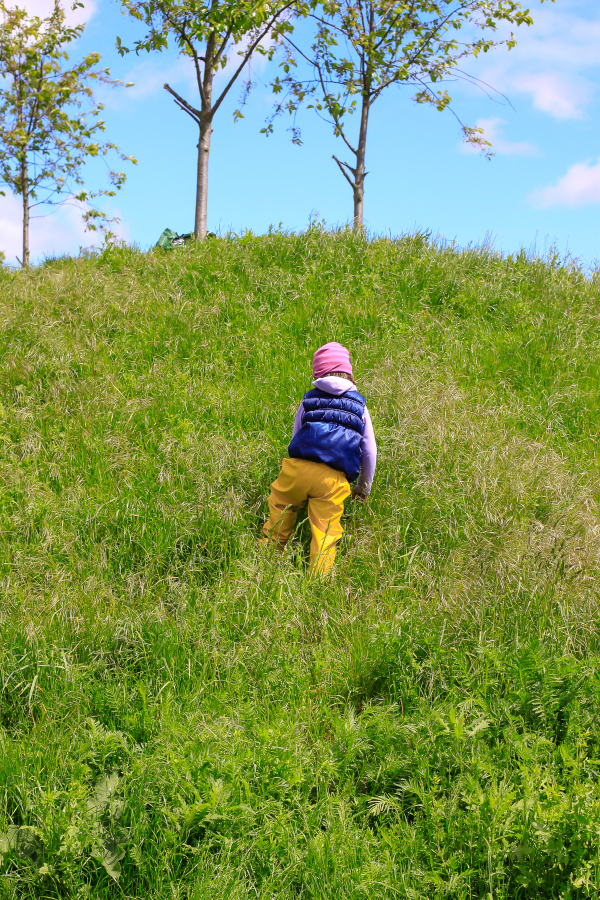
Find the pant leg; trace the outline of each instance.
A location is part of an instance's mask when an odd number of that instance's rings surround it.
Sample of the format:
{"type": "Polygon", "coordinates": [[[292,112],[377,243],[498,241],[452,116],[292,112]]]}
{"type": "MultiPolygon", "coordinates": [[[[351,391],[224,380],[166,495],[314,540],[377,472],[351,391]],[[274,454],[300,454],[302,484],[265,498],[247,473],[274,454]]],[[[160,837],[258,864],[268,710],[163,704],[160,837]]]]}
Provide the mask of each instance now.
{"type": "Polygon", "coordinates": [[[309,496],[309,517],[312,533],[312,538],[310,552],[311,568],[313,572],[325,575],[331,571],[335,558],[336,546],[343,533],[341,518],[344,508],[344,502],[351,492],[350,486],[344,475],[327,467],[322,467],[327,470],[319,487],[318,496],[313,496],[313,492],[317,493],[313,487],[309,496]]]}
{"type": "Polygon", "coordinates": [[[304,473],[298,472],[300,460],[284,459],[278,478],[271,484],[271,491],[268,501],[270,517],[263,527],[265,537],[283,546],[287,542],[295,526],[298,510],[307,499],[307,488],[306,479],[298,476],[304,473]]]}

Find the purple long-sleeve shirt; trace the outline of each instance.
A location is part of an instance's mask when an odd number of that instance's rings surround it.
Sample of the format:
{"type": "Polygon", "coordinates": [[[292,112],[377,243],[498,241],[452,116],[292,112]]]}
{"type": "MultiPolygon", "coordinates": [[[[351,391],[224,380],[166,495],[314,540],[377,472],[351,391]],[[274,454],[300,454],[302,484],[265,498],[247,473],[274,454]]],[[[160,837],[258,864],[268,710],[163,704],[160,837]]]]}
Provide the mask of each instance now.
{"type": "MultiPolygon", "coordinates": [[[[361,469],[356,488],[365,496],[370,493],[376,467],[377,455],[377,447],[371,417],[366,406],[363,416],[363,433],[361,443],[361,469]]],[[[347,391],[356,388],[350,380],[335,376],[326,376],[313,381],[314,387],[336,396],[340,396],[347,391]]],[[[301,402],[294,422],[292,439],[302,426],[302,419],[304,412],[304,403],[301,402]]]]}

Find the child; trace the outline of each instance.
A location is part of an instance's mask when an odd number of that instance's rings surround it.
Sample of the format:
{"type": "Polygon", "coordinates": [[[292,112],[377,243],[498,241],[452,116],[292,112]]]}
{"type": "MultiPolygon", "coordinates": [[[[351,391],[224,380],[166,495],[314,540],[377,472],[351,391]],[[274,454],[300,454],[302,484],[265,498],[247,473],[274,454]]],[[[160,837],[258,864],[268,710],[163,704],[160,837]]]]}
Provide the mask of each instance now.
{"type": "Polygon", "coordinates": [[[328,575],[333,565],[337,544],[343,532],[340,520],[347,496],[363,500],[369,495],[376,465],[377,449],[371,420],[364,397],[357,392],[348,350],[337,342],[330,342],[316,351],[313,361],[313,389],[306,393],[296,415],[291,442],[288,448],[289,457],[283,460],[279,476],[272,485],[269,499],[270,517],[263,527],[265,536],[283,548],[292,533],[299,509],[308,498],[308,512],[312,533],[310,553],[311,571],[328,575]],[[350,482],[359,479],[351,493],[350,482]]]}

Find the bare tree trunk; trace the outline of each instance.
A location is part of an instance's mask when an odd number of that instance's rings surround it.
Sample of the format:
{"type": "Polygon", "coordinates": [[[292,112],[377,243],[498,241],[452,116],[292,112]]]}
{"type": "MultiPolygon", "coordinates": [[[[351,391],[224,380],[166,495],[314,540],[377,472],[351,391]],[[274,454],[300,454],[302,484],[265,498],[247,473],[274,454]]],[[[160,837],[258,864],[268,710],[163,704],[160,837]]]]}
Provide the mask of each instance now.
{"type": "Polygon", "coordinates": [[[208,171],[210,144],[212,129],[210,120],[205,125],[204,121],[200,126],[200,135],[198,145],[197,180],[195,219],[195,226],[194,231],[196,239],[205,239],[207,231],[207,209],[208,187],[208,171]]]}
{"type": "Polygon", "coordinates": [[[212,107],[212,95],[214,71],[213,66],[215,47],[215,35],[212,31],[207,41],[203,78],[200,84],[200,74],[198,69],[198,80],[201,96],[201,113],[199,119],[200,133],[198,146],[197,183],[195,221],[194,231],[196,239],[200,240],[206,238],[207,228],[208,171],[213,112],[212,107]]]}
{"type": "Polygon", "coordinates": [[[365,158],[369,111],[370,85],[366,84],[363,92],[361,114],[359,138],[356,153],[356,164],[354,182],[354,212],[353,227],[355,231],[360,231],[363,227],[364,180],[366,175],[365,168],[365,158]]]}
{"type": "Polygon", "coordinates": [[[29,201],[29,186],[27,164],[26,159],[24,159],[21,166],[22,195],[23,199],[23,225],[22,264],[22,268],[28,268],[30,260],[29,231],[30,214],[29,201]]]}

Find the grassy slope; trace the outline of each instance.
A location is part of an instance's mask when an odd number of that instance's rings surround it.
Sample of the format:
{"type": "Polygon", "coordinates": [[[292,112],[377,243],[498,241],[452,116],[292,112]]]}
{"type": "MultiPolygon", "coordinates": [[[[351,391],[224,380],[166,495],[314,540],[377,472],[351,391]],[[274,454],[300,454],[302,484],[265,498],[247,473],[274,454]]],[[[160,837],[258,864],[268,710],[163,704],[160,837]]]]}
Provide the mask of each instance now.
{"type": "Polygon", "coordinates": [[[523,898],[596,896],[600,875],[600,683],[598,475],[600,295],[598,283],[554,264],[437,248],[419,238],[365,243],[350,236],[314,234],[221,240],[169,255],[112,250],[95,259],[53,262],[28,274],[0,273],[0,631],[0,823],[1,897],[294,898],[523,898]],[[346,509],[344,542],[334,580],[322,585],[305,577],[306,521],[283,560],[257,551],[256,537],[315,347],[332,337],[349,344],[374,420],[381,455],[371,505],[346,509]]]}

